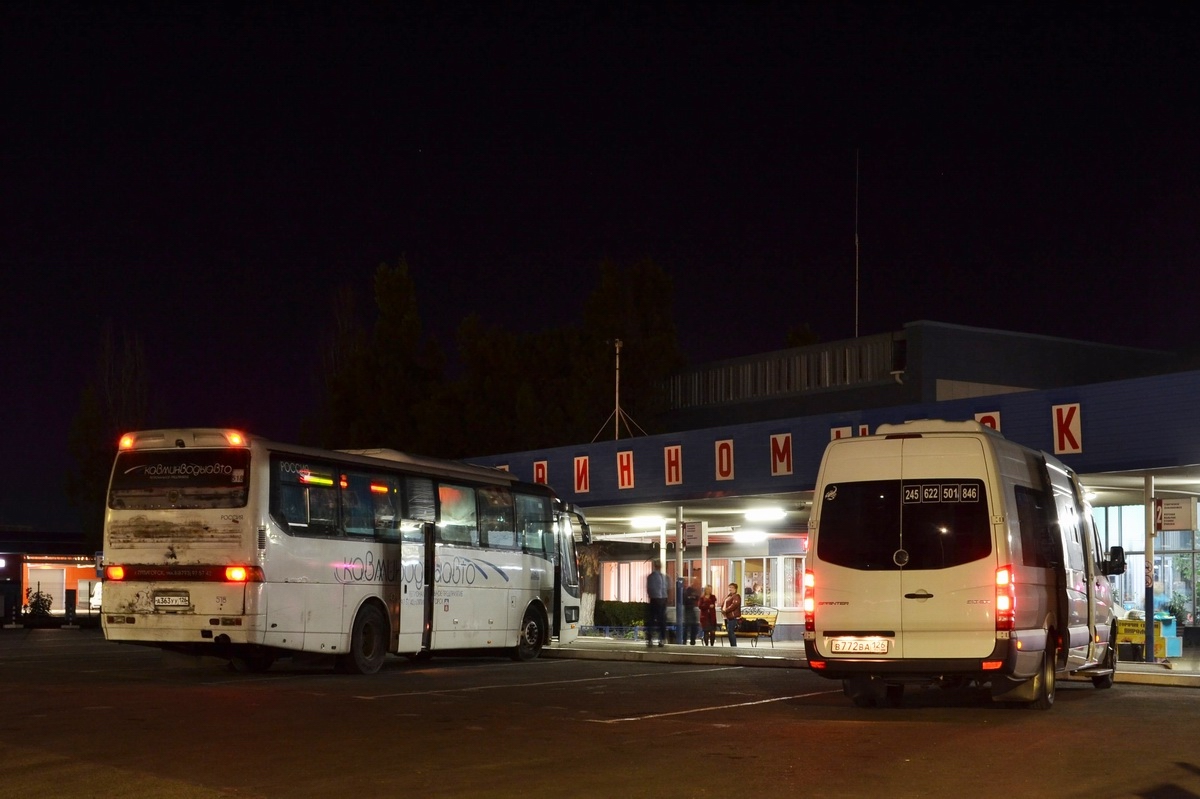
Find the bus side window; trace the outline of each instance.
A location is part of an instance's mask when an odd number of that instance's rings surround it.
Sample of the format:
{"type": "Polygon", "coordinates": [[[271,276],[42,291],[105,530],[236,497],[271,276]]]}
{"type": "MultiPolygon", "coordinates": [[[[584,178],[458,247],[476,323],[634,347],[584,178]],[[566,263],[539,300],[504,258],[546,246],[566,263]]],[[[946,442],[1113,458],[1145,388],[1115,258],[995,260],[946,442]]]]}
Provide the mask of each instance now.
{"type": "Polygon", "coordinates": [[[428,478],[412,477],[407,477],[405,483],[407,503],[404,514],[404,518],[425,522],[436,522],[436,500],[432,480],[428,478]]]}
{"type": "Polygon", "coordinates": [[[438,539],[440,543],[475,546],[479,546],[475,489],[464,486],[445,484],[439,484],[438,489],[439,508],[438,539]]]}
{"type": "Polygon", "coordinates": [[[339,536],[338,511],[338,497],[335,489],[331,487],[317,486],[309,486],[309,532],[314,535],[325,536],[339,536]]]}
{"type": "Polygon", "coordinates": [[[398,541],[400,536],[400,516],[396,509],[400,503],[399,489],[395,480],[389,479],[376,478],[372,483],[372,499],[374,515],[374,533],[378,539],[388,541],[398,541]],[[377,490],[378,485],[386,487],[386,492],[377,490]]]}
{"type": "Polygon", "coordinates": [[[308,528],[308,517],[305,490],[302,486],[294,484],[281,484],[279,488],[280,498],[280,506],[279,510],[282,518],[278,520],[285,524],[291,533],[304,536],[308,528]]]}
{"type": "Polygon", "coordinates": [[[514,521],[512,493],[506,488],[488,487],[478,489],[479,503],[479,523],[482,542],[487,547],[503,549],[516,549],[518,544],[514,521]]]}
{"type": "Polygon", "coordinates": [[[549,499],[542,497],[517,494],[516,499],[516,524],[521,548],[524,552],[548,558],[552,553],[551,538],[548,532],[551,523],[549,499]]]}
{"type": "Polygon", "coordinates": [[[341,478],[341,491],[342,515],[347,535],[354,536],[374,536],[373,503],[369,488],[369,477],[353,474],[343,474],[341,478]]]}
{"type": "Polygon", "coordinates": [[[422,544],[425,542],[425,534],[426,524],[415,520],[401,520],[399,529],[402,542],[422,544]]]}

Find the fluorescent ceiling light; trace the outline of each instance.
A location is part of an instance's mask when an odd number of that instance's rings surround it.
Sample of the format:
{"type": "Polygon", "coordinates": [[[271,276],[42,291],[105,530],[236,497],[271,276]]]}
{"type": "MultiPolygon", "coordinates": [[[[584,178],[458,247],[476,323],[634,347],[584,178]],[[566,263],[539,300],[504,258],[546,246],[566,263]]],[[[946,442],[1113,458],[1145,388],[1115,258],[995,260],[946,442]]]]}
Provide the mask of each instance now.
{"type": "Polygon", "coordinates": [[[745,512],[744,516],[747,521],[754,521],[758,522],[769,521],[777,521],[786,517],[786,511],[780,508],[754,508],[745,512]]]}
{"type": "Polygon", "coordinates": [[[733,534],[734,541],[738,543],[759,543],[764,541],[768,538],[766,532],[759,530],[740,530],[733,534]]]}
{"type": "Polygon", "coordinates": [[[630,524],[635,527],[653,527],[657,528],[662,526],[663,521],[663,517],[659,516],[651,516],[649,517],[635,517],[630,520],[630,524]]]}

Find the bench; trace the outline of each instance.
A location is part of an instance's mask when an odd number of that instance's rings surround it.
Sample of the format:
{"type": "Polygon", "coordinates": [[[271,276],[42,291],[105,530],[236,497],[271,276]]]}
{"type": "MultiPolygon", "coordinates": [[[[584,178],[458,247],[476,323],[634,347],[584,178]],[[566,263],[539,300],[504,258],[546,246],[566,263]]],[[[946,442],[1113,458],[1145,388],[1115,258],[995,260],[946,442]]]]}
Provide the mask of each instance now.
{"type": "MultiPolygon", "coordinates": [[[[778,616],[778,609],[761,606],[748,606],[741,609],[741,617],[735,635],[738,640],[749,639],[752,646],[757,646],[757,642],[760,637],[768,638],[774,647],[773,636],[778,616]]],[[[722,623],[718,628],[715,634],[720,638],[727,638],[727,633],[722,623]]]]}

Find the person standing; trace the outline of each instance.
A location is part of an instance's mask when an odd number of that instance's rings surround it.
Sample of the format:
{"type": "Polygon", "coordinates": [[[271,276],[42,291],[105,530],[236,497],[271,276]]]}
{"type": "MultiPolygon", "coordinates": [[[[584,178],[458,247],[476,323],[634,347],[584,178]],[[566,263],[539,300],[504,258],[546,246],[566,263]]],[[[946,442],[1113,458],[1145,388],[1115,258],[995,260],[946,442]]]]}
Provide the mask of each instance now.
{"type": "Polygon", "coordinates": [[[736,583],[729,583],[727,594],[722,603],[722,611],[725,621],[727,636],[731,647],[736,647],[736,631],[741,615],[741,597],[736,583]]]}
{"type": "Polygon", "coordinates": [[[666,610],[668,586],[666,577],[661,570],[661,563],[655,559],[652,563],[652,569],[647,578],[647,593],[649,601],[647,624],[647,646],[652,646],[652,632],[657,629],[659,635],[658,644],[662,648],[666,639],[666,610]]]}
{"type": "Polygon", "coordinates": [[[701,596],[697,602],[704,645],[709,646],[715,646],[715,633],[717,626],[716,612],[717,598],[713,592],[711,585],[706,585],[701,596]]]}
{"type": "Polygon", "coordinates": [[[685,589],[683,599],[686,629],[682,640],[686,640],[689,645],[695,645],[700,626],[700,616],[698,603],[701,593],[698,579],[696,579],[685,589]]]}

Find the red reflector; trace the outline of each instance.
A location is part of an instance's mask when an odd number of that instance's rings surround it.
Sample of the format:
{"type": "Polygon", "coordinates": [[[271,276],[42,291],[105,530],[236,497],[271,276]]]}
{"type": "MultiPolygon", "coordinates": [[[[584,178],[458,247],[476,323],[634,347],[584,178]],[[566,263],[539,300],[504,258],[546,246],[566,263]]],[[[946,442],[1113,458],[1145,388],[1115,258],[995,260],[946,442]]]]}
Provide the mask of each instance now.
{"type": "Polygon", "coordinates": [[[116,565],[105,566],[105,578],[109,580],[118,581],[125,579],[125,571],[124,566],[116,565]]]}
{"type": "Polygon", "coordinates": [[[809,665],[811,669],[825,669],[827,664],[823,661],[810,661],[809,665]]]}
{"type": "Polygon", "coordinates": [[[984,671],[997,670],[1001,668],[1003,664],[1003,661],[984,661],[982,664],[982,668],[984,671]]]}

